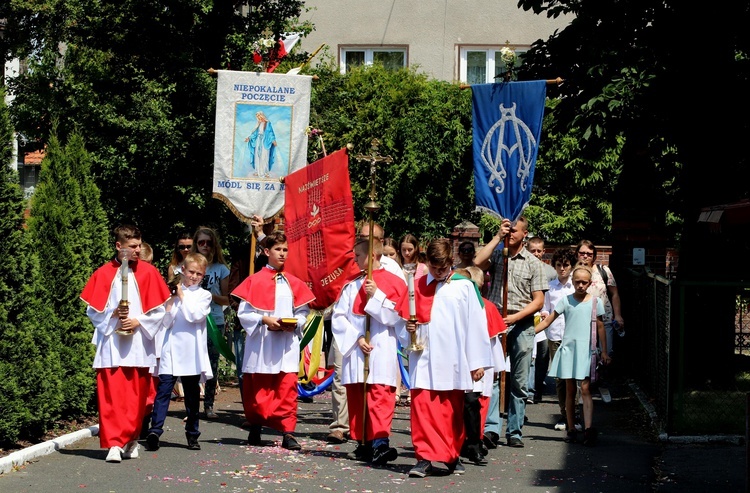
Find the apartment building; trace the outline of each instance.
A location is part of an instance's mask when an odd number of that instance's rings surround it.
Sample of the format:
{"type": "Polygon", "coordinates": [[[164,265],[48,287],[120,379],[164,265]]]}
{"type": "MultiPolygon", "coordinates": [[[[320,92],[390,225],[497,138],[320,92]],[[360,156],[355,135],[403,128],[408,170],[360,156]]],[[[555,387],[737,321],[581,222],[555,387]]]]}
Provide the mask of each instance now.
{"type": "Polygon", "coordinates": [[[300,18],[314,22],[315,31],[302,40],[302,49],[311,53],[323,43],[328,46],[343,73],[353,65],[381,62],[388,67],[414,67],[436,79],[471,84],[493,82],[497,74],[505,71],[500,55],[500,48],[507,46],[521,56],[537,39],[546,39],[556,30],[562,30],[570,21],[569,16],[552,19],[518,8],[515,0],[311,0],[304,3],[309,10],[300,18]]]}

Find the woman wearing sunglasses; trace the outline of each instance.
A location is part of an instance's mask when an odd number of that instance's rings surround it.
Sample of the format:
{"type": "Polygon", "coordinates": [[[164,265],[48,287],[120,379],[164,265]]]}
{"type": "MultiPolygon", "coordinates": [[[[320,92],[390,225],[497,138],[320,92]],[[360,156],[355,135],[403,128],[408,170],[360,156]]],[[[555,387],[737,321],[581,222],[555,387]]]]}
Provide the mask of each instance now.
{"type": "Polygon", "coordinates": [[[184,260],[187,255],[191,250],[193,243],[193,238],[190,232],[184,231],[178,235],[170,263],[167,270],[167,282],[171,283],[175,276],[175,270],[184,260]]]}
{"type": "MultiPolygon", "coordinates": [[[[212,228],[201,226],[196,231],[193,237],[192,253],[201,253],[209,261],[203,280],[202,287],[212,293],[211,311],[210,315],[217,326],[219,336],[223,338],[225,323],[223,307],[229,305],[229,279],[230,271],[224,259],[217,233],[212,228]]],[[[209,336],[208,341],[208,349],[213,377],[205,383],[204,409],[206,419],[214,419],[219,418],[213,408],[217,384],[219,354],[219,348],[215,346],[209,336]]]]}

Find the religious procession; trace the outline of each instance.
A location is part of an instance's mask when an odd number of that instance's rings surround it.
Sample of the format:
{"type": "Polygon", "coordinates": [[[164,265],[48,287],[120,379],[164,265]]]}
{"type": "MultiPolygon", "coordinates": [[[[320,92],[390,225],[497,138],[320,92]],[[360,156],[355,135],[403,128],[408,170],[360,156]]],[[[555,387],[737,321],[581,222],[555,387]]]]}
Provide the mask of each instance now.
{"type": "Polygon", "coordinates": [[[280,434],[282,450],[302,451],[297,433],[298,401],[331,391],[333,419],[327,441],[334,444],[357,442],[348,459],[381,467],[397,459],[400,451],[389,441],[397,404],[409,405],[411,439],[415,461],[407,476],[421,479],[435,473],[433,464],[442,463],[449,475],[465,474],[464,462],[485,467],[489,451],[501,445],[523,449],[526,404],[540,402],[546,377],[555,378],[560,415],[557,429],[565,432],[561,440],[595,447],[598,433],[593,420],[592,389],[598,371],[609,363],[614,329],[624,329],[614,275],[595,268],[596,248],[589,240],[554,252],[551,265],[544,262],[544,240],[529,237],[529,222],[522,214],[529,201],[547,85],[560,81],[511,82],[473,87],[476,209],[497,218],[498,229],[487,244],[437,237],[424,242],[409,232],[399,239],[387,238],[378,218],[378,167],[392,163],[374,139],[368,153],[352,154],[350,146],[328,154],[319,135],[323,158],[307,164],[310,76],[219,70],[213,194],[249,226],[247,253],[227,266],[217,232],[206,226],[178,237],[166,280],[148,259],[149,249],[136,225],[124,224],[114,230],[114,257],[91,276],[81,295],[95,330],[99,442],[111,464],[138,457],[142,441],[147,451],[158,451],[176,387],[185,407],[184,429],[188,450],[200,450],[200,419],[218,419],[214,404],[220,355],[234,366],[241,396],[248,447],[264,447],[264,433],[280,434]],[[351,162],[369,167],[369,201],[365,205],[366,217],[355,218],[349,174],[351,162]],[[248,96],[255,92],[282,95],[283,102],[248,96]]]}

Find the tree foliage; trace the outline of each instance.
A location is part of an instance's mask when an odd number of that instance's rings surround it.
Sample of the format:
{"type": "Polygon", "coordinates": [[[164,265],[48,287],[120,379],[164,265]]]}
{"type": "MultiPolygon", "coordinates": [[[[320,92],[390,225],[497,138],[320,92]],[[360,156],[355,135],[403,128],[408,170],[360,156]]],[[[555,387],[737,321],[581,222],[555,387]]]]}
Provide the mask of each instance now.
{"type": "MultiPolygon", "coordinates": [[[[607,163],[612,152],[621,147],[619,167],[623,173],[613,191],[614,212],[633,213],[628,203],[637,192],[638,199],[650,203],[659,222],[671,225],[675,216],[685,217],[685,225],[690,229],[701,206],[735,200],[748,194],[741,177],[748,158],[735,146],[710,146],[712,122],[731,122],[733,113],[745,114],[739,107],[747,107],[747,99],[736,97],[750,76],[749,60],[750,40],[744,27],[750,16],[750,6],[741,2],[728,2],[705,9],[696,9],[684,2],[672,1],[627,0],[613,3],[581,2],[570,0],[518,0],[521,8],[554,17],[563,14],[575,15],[569,26],[545,40],[539,40],[524,57],[524,77],[559,75],[566,81],[550,93],[561,98],[546,129],[551,134],[564,135],[576,128],[578,144],[576,151],[581,163],[607,163]],[[701,178],[708,162],[721,162],[721,175],[730,180],[714,181],[708,186],[701,178]],[[686,99],[677,96],[682,88],[702,102],[695,106],[693,97],[686,99]],[[692,25],[705,27],[699,40],[691,33],[692,25]],[[699,127],[708,130],[703,139],[695,132],[699,127]]],[[[720,141],[729,142],[747,133],[748,124],[742,119],[736,124],[720,126],[720,141]]]]}
{"type": "MultiPolygon", "coordinates": [[[[8,8],[7,16],[13,54],[27,60],[30,69],[9,82],[16,96],[13,108],[15,126],[39,148],[46,142],[54,121],[58,121],[57,134],[64,142],[74,129],[79,129],[92,158],[92,169],[110,225],[131,221],[140,227],[146,240],[156,248],[156,259],[164,264],[177,232],[204,224],[216,227],[224,237],[241,234],[241,224],[222,203],[212,198],[213,155],[216,82],[208,68],[242,69],[252,67],[252,42],[269,32],[274,37],[289,30],[308,32],[312,28],[295,22],[304,4],[299,1],[265,1],[216,2],[205,0],[184,0],[123,2],[76,0],[31,2],[19,0],[8,8]]],[[[287,64],[298,63],[304,54],[288,56],[287,64]]]]}
{"type": "Polygon", "coordinates": [[[375,200],[382,206],[375,218],[384,225],[387,234],[394,236],[410,233],[426,239],[446,235],[463,219],[471,217],[474,206],[471,155],[471,106],[470,93],[453,84],[432,80],[412,69],[389,71],[378,65],[370,68],[355,68],[343,76],[331,67],[318,69],[319,80],[313,85],[311,125],[323,131],[325,145],[329,153],[352,143],[354,149],[350,153],[350,170],[356,217],[367,218],[364,204],[370,200],[370,178],[368,161],[356,157],[370,155],[372,139],[379,139],[379,154],[392,157],[392,163],[378,165],[375,200]]]}
{"type": "Polygon", "coordinates": [[[62,374],[60,367],[59,341],[55,336],[53,315],[47,294],[39,280],[41,272],[38,257],[23,226],[25,201],[14,170],[9,167],[12,153],[12,132],[4,99],[4,91],[0,90],[0,215],[0,248],[12,253],[0,266],[0,396],[0,443],[12,442],[20,436],[39,436],[59,415],[63,397],[60,391],[62,374]]]}
{"type": "Polygon", "coordinates": [[[47,301],[54,311],[51,321],[57,338],[63,368],[62,381],[63,406],[60,412],[67,417],[93,412],[94,375],[91,365],[93,358],[93,347],[91,343],[91,325],[78,298],[89,275],[104,259],[107,252],[104,248],[107,237],[103,211],[98,201],[98,191],[89,173],[89,159],[80,136],[73,134],[65,146],[53,132],[46,150],[38,185],[33,197],[28,227],[34,249],[45,253],[42,275],[38,282],[47,294],[47,301]]]}

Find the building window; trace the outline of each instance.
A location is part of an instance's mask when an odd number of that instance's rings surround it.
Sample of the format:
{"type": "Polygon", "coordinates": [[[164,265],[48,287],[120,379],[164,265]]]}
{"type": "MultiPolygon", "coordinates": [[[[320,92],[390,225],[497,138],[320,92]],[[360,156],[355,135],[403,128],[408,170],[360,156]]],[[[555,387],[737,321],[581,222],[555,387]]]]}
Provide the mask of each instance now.
{"type": "Polygon", "coordinates": [[[386,69],[393,70],[397,70],[407,66],[407,47],[379,47],[375,48],[357,47],[340,48],[340,70],[342,74],[348,72],[355,66],[371,66],[376,63],[382,64],[386,69]]]}
{"type": "MultiPolygon", "coordinates": [[[[492,83],[496,81],[496,76],[503,74],[507,70],[502,60],[500,50],[501,46],[493,47],[460,47],[459,74],[459,78],[462,83],[471,84],[475,84],[492,83]]],[[[519,58],[519,64],[522,64],[522,56],[528,48],[524,47],[512,47],[519,58]]]]}

